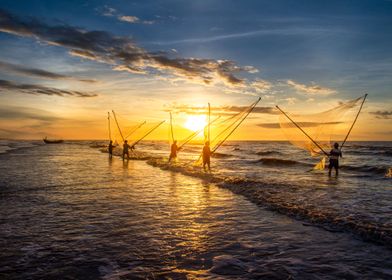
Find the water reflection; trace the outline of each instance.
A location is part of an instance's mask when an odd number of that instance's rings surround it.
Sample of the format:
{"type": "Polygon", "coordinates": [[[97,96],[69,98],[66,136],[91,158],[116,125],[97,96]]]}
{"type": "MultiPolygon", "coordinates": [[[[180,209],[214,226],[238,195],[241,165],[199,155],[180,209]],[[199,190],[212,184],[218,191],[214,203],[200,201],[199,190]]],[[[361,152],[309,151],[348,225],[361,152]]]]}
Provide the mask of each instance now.
{"type": "Polygon", "coordinates": [[[7,189],[14,186],[19,191],[10,193],[0,202],[0,213],[6,213],[0,224],[0,244],[7,244],[0,253],[2,262],[1,275],[5,279],[41,279],[45,278],[62,279],[64,274],[74,279],[96,278],[114,279],[123,278],[170,278],[175,279],[198,278],[265,278],[286,279],[296,277],[300,279],[325,278],[387,278],[392,276],[390,271],[383,269],[392,262],[390,251],[385,248],[356,240],[347,234],[337,234],[313,227],[304,227],[301,223],[280,215],[263,210],[242,197],[197,179],[151,167],[140,161],[123,162],[115,158],[108,163],[105,155],[81,146],[66,145],[55,153],[57,164],[50,169],[53,158],[52,150],[42,147],[36,153],[28,151],[23,155],[33,168],[19,172],[20,158],[11,156],[5,160],[0,159],[0,165],[5,172],[1,175],[7,189]]]}

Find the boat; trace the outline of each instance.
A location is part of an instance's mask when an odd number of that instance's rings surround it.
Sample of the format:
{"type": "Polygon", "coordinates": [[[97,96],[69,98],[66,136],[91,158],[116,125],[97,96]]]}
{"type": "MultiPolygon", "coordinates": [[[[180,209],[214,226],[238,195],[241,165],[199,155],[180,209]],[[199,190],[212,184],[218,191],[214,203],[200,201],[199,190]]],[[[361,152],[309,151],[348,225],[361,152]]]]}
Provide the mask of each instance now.
{"type": "Polygon", "coordinates": [[[65,141],[61,139],[51,140],[47,139],[47,137],[46,137],[42,140],[47,144],[57,144],[62,143],[65,141]]]}

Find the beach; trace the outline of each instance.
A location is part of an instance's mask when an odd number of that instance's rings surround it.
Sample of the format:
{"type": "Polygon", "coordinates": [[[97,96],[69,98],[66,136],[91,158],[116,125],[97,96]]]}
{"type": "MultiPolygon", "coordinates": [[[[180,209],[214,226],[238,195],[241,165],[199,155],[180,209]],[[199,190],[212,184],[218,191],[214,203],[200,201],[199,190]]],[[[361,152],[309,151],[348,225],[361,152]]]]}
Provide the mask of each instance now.
{"type": "MultiPolygon", "coordinates": [[[[334,230],[326,224],[313,223],[306,217],[294,218],[274,210],[261,202],[257,204],[252,202],[248,195],[238,195],[228,189],[217,178],[223,174],[195,176],[181,174],[181,166],[174,171],[153,167],[144,160],[122,161],[118,156],[109,161],[107,154],[89,146],[93,143],[86,141],[72,141],[56,145],[44,145],[37,141],[6,143],[12,148],[0,154],[0,166],[1,170],[0,189],[1,231],[0,276],[4,279],[170,279],[250,279],[258,278],[277,279],[334,279],[338,278],[355,279],[391,279],[391,250],[388,245],[375,242],[365,242],[357,233],[343,230],[334,230]]],[[[163,143],[146,143],[142,150],[147,153],[151,145],[159,146],[163,143]]],[[[309,185],[306,191],[319,193],[321,189],[312,190],[309,185]]],[[[369,204],[380,205],[381,201],[375,200],[369,204]]],[[[376,213],[377,218],[388,212],[384,208],[384,214],[376,213]]]]}

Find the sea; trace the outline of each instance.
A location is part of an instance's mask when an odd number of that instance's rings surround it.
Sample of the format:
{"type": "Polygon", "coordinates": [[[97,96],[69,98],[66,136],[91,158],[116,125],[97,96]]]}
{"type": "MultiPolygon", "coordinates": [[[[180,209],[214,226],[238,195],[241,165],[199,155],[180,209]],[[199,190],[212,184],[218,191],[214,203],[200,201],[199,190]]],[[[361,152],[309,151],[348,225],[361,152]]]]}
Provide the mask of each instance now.
{"type": "Polygon", "coordinates": [[[160,141],[145,141],[138,144],[129,161],[120,159],[121,149],[116,147],[112,160],[107,156],[106,141],[66,141],[61,144],[45,144],[41,141],[0,140],[0,279],[392,279],[392,142],[348,142],[343,151],[340,175],[328,177],[327,171],[313,171],[312,167],[320,160],[286,142],[268,141],[227,141],[217,152],[211,160],[211,172],[205,172],[197,162],[202,146],[197,144],[188,145],[181,150],[177,161],[168,164],[169,143],[160,141]]]}

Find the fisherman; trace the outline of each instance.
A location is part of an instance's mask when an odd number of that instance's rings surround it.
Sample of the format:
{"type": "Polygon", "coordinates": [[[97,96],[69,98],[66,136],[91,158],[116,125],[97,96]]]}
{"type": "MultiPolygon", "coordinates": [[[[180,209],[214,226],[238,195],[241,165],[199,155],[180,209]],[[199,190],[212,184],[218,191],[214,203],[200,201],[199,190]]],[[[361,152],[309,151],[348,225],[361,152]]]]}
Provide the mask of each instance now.
{"type": "Polygon", "coordinates": [[[329,176],[331,176],[332,167],[333,169],[334,167],[336,176],[338,176],[339,171],[339,157],[342,157],[342,153],[340,149],[339,148],[339,144],[335,142],[334,147],[330,152],[329,155],[329,176]]]}
{"type": "Polygon", "coordinates": [[[125,159],[125,155],[127,155],[127,160],[129,160],[129,149],[133,150],[134,148],[134,146],[130,147],[127,140],[125,140],[123,146],[123,156],[122,154],[123,160],[125,159]]]}
{"type": "Polygon", "coordinates": [[[177,145],[177,140],[174,140],[172,145],[171,146],[171,152],[169,158],[169,164],[173,158],[175,160],[177,157],[177,153],[179,149],[177,145]]]}
{"type": "Polygon", "coordinates": [[[210,156],[211,158],[210,142],[208,141],[206,141],[204,146],[203,149],[202,153],[203,167],[204,171],[206,171],[206,165],[208,165],[208,170],[211,171],[210,166],[210,156]]]}
{"type": "Polygon", "coordinates": [[[113,150],[114,146],[113,147],[113,142],[111,139],[108,147],[109,157],[111,159],[113,154],[113,150]]]}

